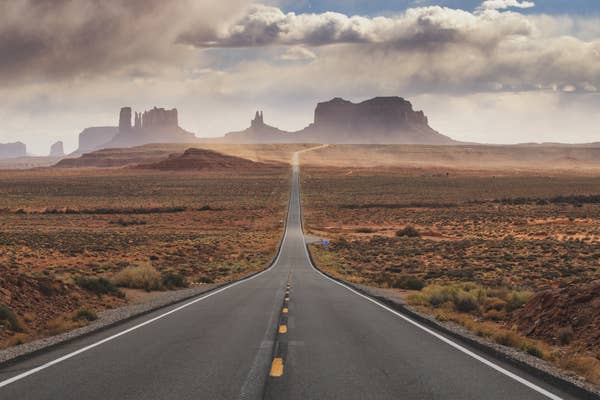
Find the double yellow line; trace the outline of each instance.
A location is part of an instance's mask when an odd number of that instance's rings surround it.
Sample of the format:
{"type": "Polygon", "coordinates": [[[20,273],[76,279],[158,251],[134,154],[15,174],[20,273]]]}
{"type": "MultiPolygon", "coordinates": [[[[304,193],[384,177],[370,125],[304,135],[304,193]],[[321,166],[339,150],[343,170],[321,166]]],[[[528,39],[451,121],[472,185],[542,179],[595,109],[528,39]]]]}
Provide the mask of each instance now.
{"type": "Polygon", "coordinates": [[[289,307],[291,287],[291,278],[288,276],[282,309],[278,327],[278,336],[275,348],[275,355],[273,359],[270,371],[270,377],[281,377],[284,372],[285,349],[287,349],[287,341],[284,335],[288,333],[287,319],[289,311],[289,307]]]}

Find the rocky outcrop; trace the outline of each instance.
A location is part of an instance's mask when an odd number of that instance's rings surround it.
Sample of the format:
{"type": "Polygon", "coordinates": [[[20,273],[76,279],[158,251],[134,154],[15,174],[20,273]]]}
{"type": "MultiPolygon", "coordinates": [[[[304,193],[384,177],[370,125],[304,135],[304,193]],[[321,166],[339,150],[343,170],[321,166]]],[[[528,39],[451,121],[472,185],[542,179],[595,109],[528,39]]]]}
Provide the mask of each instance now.
{"type": "Polygon", "coordinates": [[[445,145],[457,143],[448,137],[440,134],[431,128],[428,124],[428,120],[422,111],[415,111],[409,101],[399,97],[378,97],[359,103],[355,103],[339,98],[317,104],[314,116],[314,123],[299,133],[307,140],[313,142],[371,144],[412,144],[445,145]]]}
{"type": "Polygon", "coordinates": [[[520,332],[530,337],[541,339],[557,345],[566,342],[573,342],[581,348],[594,353],[596,357],[600,357],[600,279],[587,283],[570,285],[564,288],[548,290],[534,295],[516,314],[512,323],[516,325],[520,332]]]}
{"type": "Polygon", "coordinates": [[[176,109],[168,110],[156,107],[142,113],[135,112],[133,126],[132,123],[132,109],[129,107],[123,107],[120,112],[118,133],[107,143],[102,147],[106,148],[127,147],[138,146],[151,143],[186,143],[195,142],[196,138],[194,134],[186,131],[178,126],[178,112],[176,109]]]}
{"type": "Polygon", "coordinates": [[[232,132],[225,135],[223,142],[248,143],[320,143],[343,144],[411,144],[442,145],[457,144],[459,143],[433,130],[428,124],[428,120],[422,111],[415,111],[410,102],[399,97],[377,97],[360,103],[355,103],[339,98],[335,98],[331,101],[319,103],[315,109],[314,122],[304,129],[297,132],[286,132],[265,124],[262,112],[257,112],[255,119],[251,123],[250,128],[239,132],[232,132]]]}
{"type": "Polygon", "coordinates": [[[15,142],[13,143],[8,143],[4,144],[0,143],[0,158],[8,158],[25,157],[27,154],[27,149],[25,144],[21,142],[15,142]]]}
{"type": "Polygon", "coordinates": [[[49,156],[52,157],[61,157],[65,155],[64,150],[64,146],[62,141],[57,141],[51,146],[49,156]]]}
{"type": "Polygon", "coordinates": [[[92,127],[84,129],[79,135],[79,143],[78,150],[75,152],[80,154],[90,152],[101,149],[105,145],[113,139],[118,132],[119,127],[105,126],[103,127],[92,127]]]}
{"type": "Polygon", "coordinates": [[[262,111],[257,111],[254,118],[251,122],[250,127],[242,131],[239,131],[227,133],[221,141],[228,143],[292,143],[303,140],[298,135],[278,129],[278,128],[265,124],[262,111]]]}

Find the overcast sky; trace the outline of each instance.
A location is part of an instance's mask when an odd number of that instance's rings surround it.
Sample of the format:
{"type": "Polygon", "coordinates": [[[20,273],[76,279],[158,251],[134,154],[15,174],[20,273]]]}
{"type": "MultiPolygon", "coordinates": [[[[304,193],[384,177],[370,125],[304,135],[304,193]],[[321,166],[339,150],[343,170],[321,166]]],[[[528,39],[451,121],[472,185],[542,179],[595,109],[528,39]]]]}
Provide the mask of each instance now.
{"type": "Polygon", "coordinates": [[[46,154],[54,140],[64,140],[67,151],[75,150],[78,132],[89,126],[117,125],[119,107],[131,106],[140,111],[155,106],[178,107],[181,126],[201,136],[220,136],[227,131],[245,128],[256,109],[263,109],[266,123],[288,130],[300,129],[312,121],[315,103],[337,97],[360,100],[380,95],[396,95],[407,98],[428,115],[432,127],[458,140],[498,143],[545,141],[578,142],[600,141],[600,2],[591,0],[484,0],[270,0],[255,2],[248,0],[178,0],[9,0],[0,3],[0,142],[25,141],[31,153],[46,154]]]}

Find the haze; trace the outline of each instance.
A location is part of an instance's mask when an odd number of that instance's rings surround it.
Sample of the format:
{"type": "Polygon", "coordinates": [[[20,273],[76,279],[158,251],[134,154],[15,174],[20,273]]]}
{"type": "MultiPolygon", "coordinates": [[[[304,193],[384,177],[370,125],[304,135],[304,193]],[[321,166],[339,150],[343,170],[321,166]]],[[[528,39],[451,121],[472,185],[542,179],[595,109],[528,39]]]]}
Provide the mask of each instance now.
{"type": "Polygon", "coordinates": [[[212,1],[109,0],[105,1],[14,0],[0,5],[0,142],[24,141],[31,153],[46,154],[51,143],[63,139],[67,151],[75,150],[78,132],[89,126],[116,125],[115,112],[124,104],[141,110],[157,105],[181,110],[181,125],[202,137],[220,136],[225,132],[244,128],[256,109],[264,110],[268,122],[283,129],[298,130],[311,122],[314,103],[340,96],[354,101],[382,95],[401,95],[426,112],[433,128],[455,139],[487,143],[554,142],[591,142],[600,139],[600,5],[592,1],[525,1],[509,0],[467,1],[288,1],[256,2],[240,0],[221,1],[217,7],[212,1]]]}

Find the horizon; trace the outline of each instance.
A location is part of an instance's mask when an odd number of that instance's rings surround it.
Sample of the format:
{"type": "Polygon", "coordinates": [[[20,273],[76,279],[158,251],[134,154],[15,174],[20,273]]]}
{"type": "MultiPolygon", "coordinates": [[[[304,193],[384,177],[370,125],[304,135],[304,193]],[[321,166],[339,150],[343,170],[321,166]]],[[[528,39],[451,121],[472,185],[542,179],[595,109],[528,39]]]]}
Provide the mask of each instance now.
{"type": "Polygon", "coordinates": [[[180,126],[202,137],[215,137],[246,128],[256,109],[264,110],[266,123],[287,131],[297,131],[311,123],[315,104],[338,96],[354,102],[380,96],[397,96],[410,100],[415,110],[424,110],[433,129],[458,141],[492,144],[545,143],[590,143],[600,139],[600,29],[600,5],[587,2],[492,0],[401,1],[392,3],[384,1],[229,1],[215,8],[208,1],[176,3],[107,1],[101,5],[87,1],[74,3],[58,1],[39,3],[21,0],[1,5],[0,51],[1,109],[0,143],[23,141],[31,154],[46,155],[52,143],[63,140],[67,154],[76,149],[78,133],[90,126],[117,126],[119,107],[130,106],[138,111],[158,106],[180,110],[180,126]]]}

